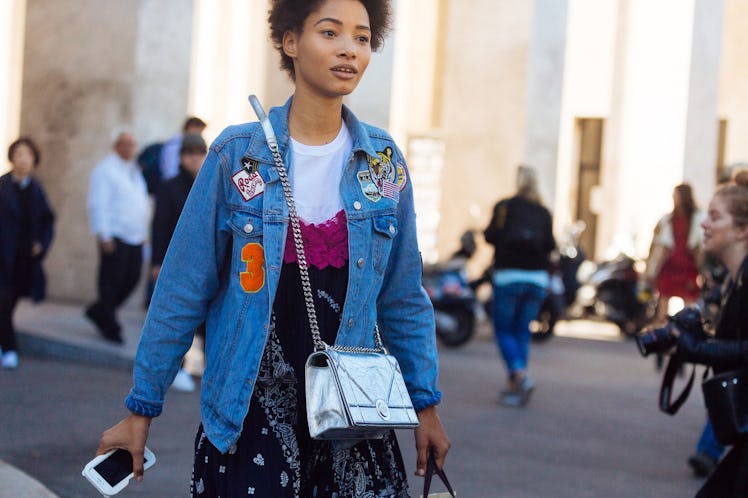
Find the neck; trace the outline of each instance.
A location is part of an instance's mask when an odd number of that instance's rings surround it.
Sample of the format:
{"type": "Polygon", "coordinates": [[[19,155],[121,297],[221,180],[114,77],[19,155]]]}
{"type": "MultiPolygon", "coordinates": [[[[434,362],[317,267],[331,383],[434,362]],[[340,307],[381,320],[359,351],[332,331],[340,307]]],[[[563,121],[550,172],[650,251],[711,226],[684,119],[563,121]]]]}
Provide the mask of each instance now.
{"type": "Polygon", "coordinates": [[[730,247],[726,254],[723,254],[721,258],[723,263],[727,269],[731,278],[733,281],[737,279],[739,275],[740,268],[745,258],[748,254],[748,244],[740,244],[735,246],[730,247]]]}
{"type": "Polygon", "coordinates": [[[330,98],[329,99],[311,95],[298,88],[293,98],[289,112],[288,126],[290,136],[296,140],[306,145],[321,145],[332,142],[339,133],[342,123],[342,97],[330,98]]]}

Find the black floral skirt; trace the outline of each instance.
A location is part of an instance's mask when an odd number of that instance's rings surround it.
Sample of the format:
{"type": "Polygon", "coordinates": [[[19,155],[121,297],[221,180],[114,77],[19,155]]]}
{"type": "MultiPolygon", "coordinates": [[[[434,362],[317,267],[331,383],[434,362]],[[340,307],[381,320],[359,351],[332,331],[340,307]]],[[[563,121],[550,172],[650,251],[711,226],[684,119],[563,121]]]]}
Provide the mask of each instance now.
{"type": "MultiPolygon", "coordinates": [[[[309,352],[310,344],[288,336],[284,332],[293,328],[286,317],[301,316],[304,321],[307,314],[283,313],[284,318],[274,316],[250,405],[239,440],[226,454],[221,454],[208,440],[201,424],[195,440],[195,460],[191,485],[191,497],[229,498],[253,496],[268,498],[352,498],[409,497],[408,484],[400,451],[394,431],[380,439],[353,442],[313,440],[309,435],[303,389],[303,360],[309,352]]],[[[328,317],[339,323],[339,312],[326,317],[325,301],[332,311],[341,309],[334,285],[315,295],[321,330],[328,317]]],[[[284,299],[280,288],[275,305],[284,299]]],[[[320,275],[315,274],[318,286],[320,275]]],[[[332,282],[341,280],[333,277],[332,282]]]]}

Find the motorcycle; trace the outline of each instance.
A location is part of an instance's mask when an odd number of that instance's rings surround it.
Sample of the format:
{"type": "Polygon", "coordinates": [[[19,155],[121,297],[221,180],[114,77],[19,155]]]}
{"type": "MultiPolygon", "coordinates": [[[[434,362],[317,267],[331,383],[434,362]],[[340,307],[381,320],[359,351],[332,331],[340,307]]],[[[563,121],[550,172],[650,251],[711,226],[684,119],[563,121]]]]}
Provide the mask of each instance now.
{"type": "Polygon", "coordinates": [[[614,323],[626,337],[633,337],[653,319],[657,304],[650,298],[642,298],[639,289],[640,275],[636,267],[636,261],[630,256],[622,252],[614,258],[597,264],[591,263],[587,269],[583,264],[579,272],[582,284],[577,293],[577,297],[573,306],[574,310],[570,315],[574,318],[596,318],[614,323]]]}
{"type": "Polygon", "coordinates": [[[470,285],[465,264],[475,251],[475,242],[472,232],[465,232],[461,238],[461,248],[446,262],[424,267],[423,274],[423,285],[433,305],[436,325],[436,334],[442,344],[449,347],[456,347],[464,344],[470,340],[475,332],[476,322],[481,312],[473,289],[470,285]]]}
{"type": "Polygon", "coordinates": [[[550,282],[549,291],[539,311],[537,318],[530,325],[532,340],[537,342],[546,340],[553,336],[554,328],[558,319],[566,317],[568,308],[575,302],[577,293],[581,285],[578,279],[577,274],[580,267],[586,260],[586,256],[579,243],[580,236],[586,227],[585,223],[580,220],[566,229],[559,242],[559,257],[558,262],[554,264],[550,274],[550,282]]]}

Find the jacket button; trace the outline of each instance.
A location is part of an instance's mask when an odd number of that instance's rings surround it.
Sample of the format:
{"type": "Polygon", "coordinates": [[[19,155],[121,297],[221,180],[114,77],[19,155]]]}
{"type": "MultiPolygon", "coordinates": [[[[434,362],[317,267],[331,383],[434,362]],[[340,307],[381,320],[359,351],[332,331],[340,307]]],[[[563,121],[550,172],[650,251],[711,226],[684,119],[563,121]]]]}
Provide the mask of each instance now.
{"type": "Polygon", "coordinates": [[[362,208],[362,204],[358,201],[355,201],[353,204],[354,209],[359,210],[362,208]]]}
{"type": "Polygon", "coordinates": [[[351,318],[350,318],[347,323],[347,325],[349,328],[353,326],[354,322],[355,321],[351,318]]]}
{"type": "Polygon", "coordinates": [[[365,262],[363,258],[359,258],[357,261],[357,266],[360,268],[362,268],[365,262]]]}
{"type": "Polygon", "coordinates": [[[252,232],[254,227],[253,226],[251,223],[247,223],[243,228],[244,232],[246,233],[250,233],[252,232]]]}
{"type": "Polygon", "coordinates": [[[394,225],[390,225],[389,227],[389,231],[391,234],[395,234],[396,229],[395,229],[394,225]]]}

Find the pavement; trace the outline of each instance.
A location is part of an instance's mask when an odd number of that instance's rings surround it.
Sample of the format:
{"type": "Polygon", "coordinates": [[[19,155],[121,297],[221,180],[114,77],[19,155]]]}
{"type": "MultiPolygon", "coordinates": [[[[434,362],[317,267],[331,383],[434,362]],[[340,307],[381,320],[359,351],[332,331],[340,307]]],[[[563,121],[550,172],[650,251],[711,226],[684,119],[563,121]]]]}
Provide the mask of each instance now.
{"type": "MultiPolygon", "coordinates": [[[[597,322],[576,321],[557,324],[556,338],[533,349],[533,369],[539,386],[530,407],[522,411],[500,408],[495,401],[503,376],[489,327],[480,327],[476,339],[462,348],[440,350],[441,388],[450,401],[439,410],[454,444],[448,474],[462,496],[557,497],[604,496],[608,498],[692,496],[701,483],[691,477],[685,462],[703,424],[703,405],[697,392],[676,418],[664,417],[655,410],[659,375],[653,371],[652,362],[642,360],[628,341],[622,341],[614,326],[597,322]]],[[[15,316],[20,346],[20,366],[17,376],[0,374],[0,379],[13,405],[6,404],[0,418],[19,430],[0,439],[6,461],[0,460],[0,498],[68,498],[92,495],[79,470],[95,446],[96,432],[121,415],[123,394],[129,386],[131,369],[145,315],[135,296],[119,313],[125,344],[116,346],[103,340],[83,315],[83,304],[49,301],[36,306],[22,300],[15,316]],[[35,410],[46,415],[25,422],[24,415],[35,410]]],[[[149,440],[160,453],[160,470],[149,475],[147,487],[132,486],[129,493],[150,496],[172,496],[190,472],[192,435],[198,422],[197,396],[174,395],[160,425],[154,424],[149,440]]],[[[407,473],[412,475],[415,456],[412,444],[402,444],[407,473]]],[[[189,371],[199,375],[198,355],[194,355],[189,371]]],[[[413,437],[402,435],[403,442],[413,437]]]]}
{"type": "MultiPolygon", "coordinates": [[[[129,370],[132,366],[145,314],[134,302],[129,302],[119,311],[118,316],[123,327],[122,334],[125,344],[117,345],[103,340],[94,327],[84,316],[82,304],[50,301],[35,305],[27,300],[23,300],[19,303],[15,316],[15,323],[18,334],[21,369],[25,357],[38,357],[129,370]]],[[[31,476],[0,459],[0,480],[3,484],[0,490],[0,498],[53,498],[58,497],[31,476]]]]}

